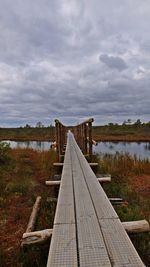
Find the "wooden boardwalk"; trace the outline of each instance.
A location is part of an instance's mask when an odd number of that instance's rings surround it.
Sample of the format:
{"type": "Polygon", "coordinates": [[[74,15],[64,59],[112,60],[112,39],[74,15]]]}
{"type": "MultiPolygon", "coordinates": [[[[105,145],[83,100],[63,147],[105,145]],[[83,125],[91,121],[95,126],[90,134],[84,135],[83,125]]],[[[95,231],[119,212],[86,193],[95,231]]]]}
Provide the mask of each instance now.
{"type": "Polygon", "coordinates": [[[62,174],[57,206],[54,223],[53,233],[50,248],[47,265],[47,267],[98,267],[103,266],[108,267],[112,266],[123,267],[133,267],[144,266],[140,258],[130,240],[119,218],[98,181],[94,173],[85,158],[75,140],[73,134],[69,131],[67,139],[67,143],[62,174]]]}

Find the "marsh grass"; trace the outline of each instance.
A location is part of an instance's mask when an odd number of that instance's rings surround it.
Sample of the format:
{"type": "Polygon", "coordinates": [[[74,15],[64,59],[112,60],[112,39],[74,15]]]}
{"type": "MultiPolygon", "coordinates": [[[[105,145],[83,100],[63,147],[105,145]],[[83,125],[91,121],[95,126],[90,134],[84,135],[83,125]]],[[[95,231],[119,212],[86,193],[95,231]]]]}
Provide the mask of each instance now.
{"type": "MultiPolygon", "coordinates": [[[[56,202],[50,202],[49,197],[56,197],[56,191],[45,186],[45,181],[56,172],[54,171],[53,164],[56,160],[56,153],[53,151],[44,151],[42,152],[31,149],[9,149],[5,161],[1,162],[0,167],[0,207],[1,211],[0,218],[0,227],[1,243],[0,254],[0,266],[31,267],[42,267],[46,266],[47,258],[49,247],[49,241],[47,244],[37,247],[34,246],[24,251],[20,250],[20,241],[23,232],[26,228],[31,211],[32,206],[38,194],[42,196],[41,209],[36,226],[36,230],[41,230],[45,228],[52,228],[56,206],[56,202]],[[9,242],[5,241],[5,236],[8,238],[9,242]],[[8,233],[7,229],[11,230],[8,233]],[[14,249],[10,250],[11,246],[14,249]]],[[[148,160],[140,160],[127,154],[123,155],[117,153],[116,155],[95,155],[92,161],[99,162],[99,172],[106,174],[110,173],[112,177],[112,181],[110,184],[104,185],[104,189],[109,197],[121,197],[127,202],[122,206],[114,206],[119,216],[122,221],[138,220],[139,219],[148,218],[149,214],[150,201],[148,197],[144,197],[137,192],[131,185],[131,181],[134,176],[143,175],[150,175],[150,164],[148,160]]],[[[149,252],[148,239],[147,235],[143,234],[131,236],[132,240],[144,261],[147,265],[149,252]]]]}
{"type": "Polygon", "coordinates": [[[20,243],[22,234],[26,229],[31,210],[35,200],[38,195],[42,195],[42,202],[41,211],[37,222],[36,229],[38,230],[52,227],[55,208],[53,203],[47,203],[46,200],[51,194],[53,190],[45,186],[45,181],[54,174],[53,163],[56,159],[56,153],[53,151],[38,151],[31,149],[12,149],[8,148],[5,159],[0,162],[0,234],[1,238],[0,253],[0,266],[20,267],[35,266],[45,266],[47,257],[49,244],[44,245],[39,248],[35,247],[31,248],[24,253],[20,248],[20,243]]]}
{"type": "MultiPolygon", "coordinates": [[[[121,221],[131,221],[143,219],[150,221],[150,200],[149,196],[150,184],[150,163],[148,159],[142,160],[139,159],[135,156],[133,157],[128,154],[123,154],[117,153],[115,155],[105,154],[96,155],[99,159],[99,172],[106,174],[111,174],[112,179],[110,184],[104,184],[103,187],[108,197],[121,197],[124,201],[123,205],[118,205],[114,206],[115,209],[121,221]],[[147,188],[145,187],[141,191],[142,185],[142,181],[144,178],[148,180],[147,188]]],[[[141,233],[139,234],[132,234],[131,239],[134,245],[146,265],[149,266],[150,260],[150,250],[149,233],[141,233]]]]}

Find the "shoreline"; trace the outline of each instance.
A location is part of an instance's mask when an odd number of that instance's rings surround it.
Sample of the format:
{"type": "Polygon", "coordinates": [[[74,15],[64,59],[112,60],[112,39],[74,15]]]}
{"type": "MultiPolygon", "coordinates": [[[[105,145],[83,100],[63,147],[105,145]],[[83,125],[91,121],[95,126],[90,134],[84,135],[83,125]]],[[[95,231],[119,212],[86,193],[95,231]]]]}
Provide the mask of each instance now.
{"type": "MultiPolygon", "coordinates": [[[[93,139],[97,142],[150,142],[150,136],[140,136],[120,135],[115,136],[115,135],[97,135],[93,135],[93,139]]],[[[53,138],[35,137],[36,138],[32,137],[24,138],[25,137],[20,138],[22,137],[17,138],[13,137],[10,138],[9,136],[4,138],[0,137],[0,141],[8,141],[25,142],[31,141],[48,142],[53,142],[55,141],[55,137],[53,140],[53,138]]]]}
{"type": "Polygon", "coordinates": [[[107,136],[101,135],[97,136],[93,136],[93,139],[98,142],[150,142],[150,136],[136,136],[126,135],[122,135],[118,136],[120,135],[115,136],[114,134],[114,136],[110,135],[112,136],[106,135],[107,136]]]}

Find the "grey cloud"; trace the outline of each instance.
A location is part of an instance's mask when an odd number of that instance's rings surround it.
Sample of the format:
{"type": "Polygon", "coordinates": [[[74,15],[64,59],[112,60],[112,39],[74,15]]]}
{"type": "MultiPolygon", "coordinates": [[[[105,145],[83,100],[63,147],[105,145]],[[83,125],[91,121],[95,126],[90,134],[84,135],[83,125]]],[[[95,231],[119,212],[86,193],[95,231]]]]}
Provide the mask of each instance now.
{"type": "Polygon", "coordinates": [[[67,123],[72,123],[88,116],[95,116],[97,123],[112,121],[120,121],[133,116],[147,119],[150,112],[148,102],[150,95],[150,64],[148,55],[149,51],[149,37],[145,34],[149,31],[150,17],[150,2],[137,0],[137,4],[129,0],[122,3],[118,0],[113,1],[85,0],[39,0],[35,1],[31,0],[22,1],[14,0],[0,0],[0,30],[1,34],[0,43],[0,111],[2,115],[0,119],[0,125],[17,125],[29,123],[34,124],[39,119],[44,122],[50,122],[57,116],[67,123]]]}
{"type": "Polygon", "coordinates": [[[110,56],[106,54],[101,54],[99,58],[100,60],[101,61],[107,65],[108,67],[117,69],[117,70],[121,71],[127,68],[127,66],[123,59],[119,57],[111,56],[110,56]]]}

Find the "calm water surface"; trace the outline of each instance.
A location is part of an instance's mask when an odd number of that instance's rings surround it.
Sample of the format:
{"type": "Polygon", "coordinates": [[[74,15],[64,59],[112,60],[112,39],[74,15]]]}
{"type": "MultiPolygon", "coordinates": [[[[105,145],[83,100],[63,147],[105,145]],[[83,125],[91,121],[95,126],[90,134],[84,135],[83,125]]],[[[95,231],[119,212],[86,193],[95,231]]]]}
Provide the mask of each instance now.
{"type": "MultiPolygon", "coordinates": [[[[141,159],[148,158],[150,159],[150,142],[138,142],[140,143],[134,142],[99,142],[97,146],[93,146],[94,152],[97,153],[105,153],[114,154],[117,152],[124,153],[128,153],[132,155],[135,155],[141,159]]],[[[49,150],[50,148],[51,142],[41,141],[28,141],[24,142],[20,141],[5,141],[11,144],[9,145],[13,148],[31,148],[42,151],[45,150],[49,150]]]]}
{"type": "Polygon", "coordinates": [[[128,153],[131,155],[135,155],[139,158],[143,159],[146,158],[150,159],[150,142],[114,142],[99,142],[97,146],[94,147],[94,151],[97,153],[104,153],[115,154],[116,152],[123,153],[128,153]]]}
{"type": "Polygon", "coordinates": [[[37,150],[43,151],[44,150],[49,150],[50,148],[50,146],[52,142],[42,141],[6,141],[4,142],[10,143],[11,148],[31,148],[37,150]]]}

